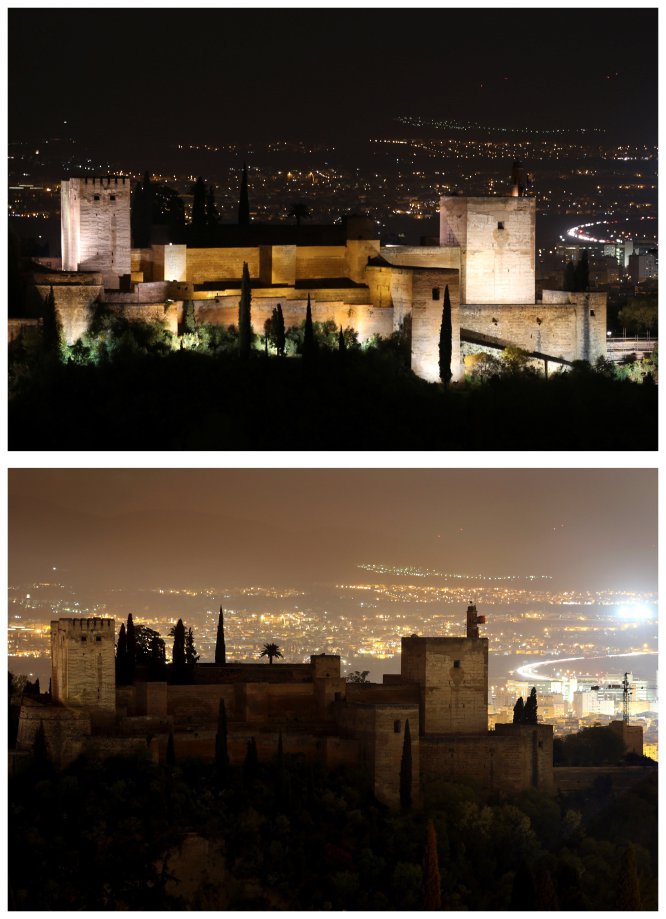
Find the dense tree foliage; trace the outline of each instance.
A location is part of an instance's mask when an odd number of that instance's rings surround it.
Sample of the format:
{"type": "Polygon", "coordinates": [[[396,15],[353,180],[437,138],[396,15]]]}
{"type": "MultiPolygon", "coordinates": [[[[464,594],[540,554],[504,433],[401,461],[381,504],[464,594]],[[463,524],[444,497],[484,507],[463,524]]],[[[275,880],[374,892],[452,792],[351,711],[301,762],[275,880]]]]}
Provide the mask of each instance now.
{"type": "MultiPolygon", "coordinates": [[[[339,355],[339,330],[334,323],[312,323],[317,358],[306,363],[299,359],[281,360],[254,351],[252,339],[244,360],[239,360],[239,336],[235,329],[202,324],[178,337],[159,324],[133,323],[110,315],[99,308],[89,332],[66,352],[67,360],[44,361],[40,347],[32,350],[19,340],[10,346],[10,449],[400,449],[607,449],[652,449],[656,448],[657,356],[615,368],[603,360],[596,368],[578,361],[570,371],[545,379],[519,349],[508,349],[500,359],[486,354],[472,365],[467,381],[444,388],[416,378],[409,369],[409,329],[359,347],[355,331],[345,328],[345,354],[339,355]]],[[[303,354],[306,326],[285,330],[285,355],[303,354]]]]}
{"type": "Polygon", "coordinates": [[[178,909],[297,910],[421,910],[437,896],[424,850],[431,820],[439,863],[441,908],[449,911],[526,909],[607,910],[657,907],[657,780],[653,773],[622,794],[602,788],[555,798],[530,790],[509,800],[490,800],[468,785],[444,783],[425,801],[425,810],[391,811],[375,801],[361,774],[351,770],[329,773],[285,752],[281,768],[277,759],[231,768],[222,778],[216,766],[179,757],[176,743],[173,764],[159,767],[145,759],[111,759],[102,764],[80,760],[60,774],[28,771],[9,780],[9,890],[12,910],[174,910],[178,909]],[[186,858],[187,848],[194,843],[199,856],[186,858]]]}
{"type": "Polygon", "coordinates": [[[609,727],[593,727],[585,728],[578,732],[554,739],[554,765],[586,766],[597,765],[614,765],[622,761],[625,753],[625,747],[622,738],[609,727]]]}

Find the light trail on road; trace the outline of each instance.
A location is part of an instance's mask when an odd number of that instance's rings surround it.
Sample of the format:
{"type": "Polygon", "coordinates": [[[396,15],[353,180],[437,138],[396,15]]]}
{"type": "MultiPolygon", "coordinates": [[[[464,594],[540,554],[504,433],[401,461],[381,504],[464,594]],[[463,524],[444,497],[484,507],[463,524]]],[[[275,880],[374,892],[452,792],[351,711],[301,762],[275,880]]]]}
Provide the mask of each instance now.
{"type": "Polygon", "coordinates": [[[536,679],[540,677],[535,669],[551,665],[583,660],[589,661],[596,660],[603,660],[609,658],[616,658],[640,656],[651,655],[656,655],[658,651],[642,651],[640,652],[629,652],[589,657],[582,656],[576,657],[562,658],[544,661],[538,661],[524,665],[517,669],[516,672],[519,676],[529,679],[536,679]]]}

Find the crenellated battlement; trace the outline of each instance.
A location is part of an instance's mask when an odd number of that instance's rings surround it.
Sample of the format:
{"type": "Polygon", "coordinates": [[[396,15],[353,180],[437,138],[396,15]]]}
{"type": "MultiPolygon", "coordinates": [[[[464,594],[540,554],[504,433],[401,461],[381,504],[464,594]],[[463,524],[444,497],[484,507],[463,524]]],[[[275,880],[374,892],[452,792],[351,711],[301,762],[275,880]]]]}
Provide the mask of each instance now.
{"type": "Polygon", "coordinates": [[[115,619],[96,617],[90,618],[62,618],[51,621],[51,629],[60,632],[72,632],[72,633],[96,631],[106,631],[113,639],[115,636],[115,619]]]}

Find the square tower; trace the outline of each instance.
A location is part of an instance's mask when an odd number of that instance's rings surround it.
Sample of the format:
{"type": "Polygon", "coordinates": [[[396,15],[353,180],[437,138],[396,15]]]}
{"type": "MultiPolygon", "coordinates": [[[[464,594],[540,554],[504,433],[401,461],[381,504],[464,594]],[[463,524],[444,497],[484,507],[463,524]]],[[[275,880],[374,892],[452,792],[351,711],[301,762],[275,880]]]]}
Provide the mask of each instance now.
{"type": "Polygon", "coordinates": [[[488,638],[437,638],[413,636],[402,638],[402,657],[401,672],[403,680],[418,684],[420,688],[420,726],[422,734],[471,734],[488,733],[487,699],[488,695],[488,638]]]}
{"type": "Polygon", "coordinates": [[[130,179],[123,176],[107,176],[64,179],[61,183],[61,214],[62,266],[64,271],[98,271],[102,273],[105,288],[118,289],[120,276],[131,274],[130,179]]]}
{"type": "Polygon", "coordinates": [[[52,684],[51,689],[53,699],[66,705],[98,708],[115,711],[115,624],[113,619],[92,618],[78,619],[65,618],[51,621],[52,684]]]}
{"type": "Polygon", "coordinates": [[[523,196],[495,196],[483,197],[447,196],[440,199],[440,247],[460,247],[461,277],[460,303],[473,305],[530,304],[535,303],[535,234],[536,198],[523,196]]]}

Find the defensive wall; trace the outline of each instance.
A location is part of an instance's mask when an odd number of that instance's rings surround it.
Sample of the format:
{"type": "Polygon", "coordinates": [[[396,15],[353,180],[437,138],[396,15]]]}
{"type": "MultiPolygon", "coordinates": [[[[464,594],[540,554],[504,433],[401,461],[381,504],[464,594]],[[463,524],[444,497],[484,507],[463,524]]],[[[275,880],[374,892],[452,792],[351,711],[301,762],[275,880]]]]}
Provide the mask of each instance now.
{"type": "Polygon", "coordinates": [[[465,304],[460,307],[460,322],[463,332],[477,333],[498,342],[500,348],[509,345],[571,361],[584,359],[594,363],[597,358],[606,354],[606,295],[602,293],[571,293],[559,291],[543,291],[543,302],[528,305],[520,304],[487,305],[465,304]]]}
{"type": "Polygon", "coordinates": [[[552,757],[553,734],[551,725],[496,725],[496,731],[476,734],[425,734],[420,738],[423,785],[425,796],[436,791],[439,782],[454,779],[471,780],[490,791],[517,792],[532,786],[548,794],[554,792],[552,757]]]}
{"type": "Polygon", "coordinates": [[[62,618],[51,622],[52,690],[54,701],[73,706],[115,710],[115,676],[114,619],[88,618],[72,619],[62,618]]]}

